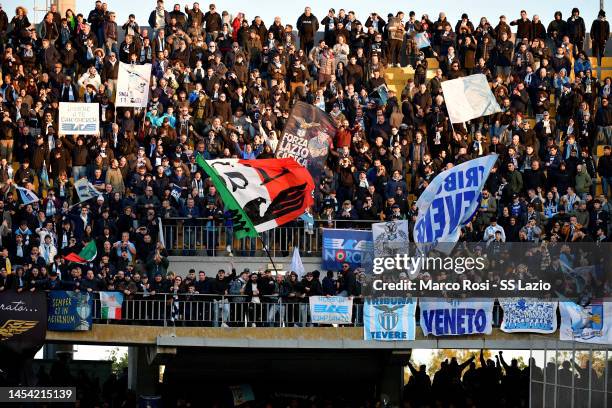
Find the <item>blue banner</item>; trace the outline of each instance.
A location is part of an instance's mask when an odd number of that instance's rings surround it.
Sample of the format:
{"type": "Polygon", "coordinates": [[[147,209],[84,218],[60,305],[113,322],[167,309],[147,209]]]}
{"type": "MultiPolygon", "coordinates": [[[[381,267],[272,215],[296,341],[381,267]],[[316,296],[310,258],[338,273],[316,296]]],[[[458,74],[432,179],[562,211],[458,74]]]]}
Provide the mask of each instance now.
{"type": "Polygon", "coordinates": [[[414,241],[420,244],[427,244],[431,248],[426,249],[422,247],[424,254],[438,243],[457,243],[462,226],[472,218],[477,209],[481,192],[492,168],[497,161],[498,155],[492,154],[465,162],[448,170],[442,172],[436,176],[417,200],[418,213],[413,232],[414,241]]]}
{"type": "Polygon", "coordinates": [[[328,270],[341,270],[342,265],[345,261],[354,269],[365,265],[371,263],[373,254],[373,249],[372,232],[368,230],[330,229],[323,229],[323,243],[322,268],[328,270]]]}
{"type": "Polygon", "coordinates": [[[560,340],[612,345],[612,302],[593,299],[590,304],[583,306],[570,301],[564,301],[559,303],[561,319],[560,336],[560,340]]]}
{"type": "Polygon", "coordinates": [[[453,335],[484,334],[492,334],[492,315],[494,299],[488,300],[473,300],[469,299],[461,300],[450,300],[420,299],[419,303],[421,315],[420,322],[421,327],[425,336],[432,334],[436,336],[453,335]]]}
{"type": "Polygon", "coordinates": [[[516,298],[500,298],[499,302],[503,310],[503,320],[500,329],[505,332],[527,332],[548,334],[556,332],[557,327],[557,301],[541,301],[536,299],[516,298]]]}
{"type": "Polygon", "coordinates": [[[48,319],[47,326],[48,330],[57,331],[86,331],[91,329],[92,323],[92,312],[93,300],[91,296],[87,293],[67,291],[50,291],[48,297],[48,319]]]}
{"type": "Polygon", "coordinates": [[[415,313],[417,300],[406,298],[367,298],[364,307],[364,340],[391,341],[399,341],[414,340],[416,329],[415,313]]]}

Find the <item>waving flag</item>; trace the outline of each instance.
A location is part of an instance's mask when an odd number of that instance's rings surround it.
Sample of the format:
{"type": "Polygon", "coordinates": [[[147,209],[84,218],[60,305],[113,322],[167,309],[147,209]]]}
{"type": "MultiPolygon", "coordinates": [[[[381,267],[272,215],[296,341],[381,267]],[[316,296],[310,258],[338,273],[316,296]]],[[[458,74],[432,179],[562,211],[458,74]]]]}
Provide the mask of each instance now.
{"type": "Polygon", "coordinates": [[[15,186],[18,191],[23,204],[27,205],[28,204],[39,201],[39,199],[36,194],[32,191],[26,188],[15,186]]]}
{"type": "Polygon", "coordinates": [[[435,177],[417,201],[418,214],[413,231],[414,242],[433,244],[440,242],[454,243],[458,241],[461,226],[470,220],[476,211],[479,202],[480,194],[491,170],[497,160],[497,155],[493,154],[465,162],[441,173],[435,177]]]}
{"type": "Polygon", "coordinates": [[[93,185],[87,178],[81,178],[74,183],[75,188],[79,198],[79,201],[82,202],[86,201],[92,198],[97,197],[101,194],[93,185]]]}
{"type": "Polygon", "coordinates": [[[78,253],[80,254],[71,253],[65,256],[65,260],[77,263],[84,264],[93,261],[97,256],[97,248],[96,243],[93,239],[78,253]]]}
{"type": "Polygon", "coordinates": [[[152,64],[146,64],[140,65],[132,64],[126,64],[120,61],[117,82],[115,107],[146,107],[147,105],[149,92],[152,64]]]}
{"type": "Polygon", "coordinates": [[[293,158],[277,159],[249,160],[228,159],[206,160],[197,154],[196,161],[210,177],[221,196],[222,200],[232,215],[234,232],[237,238],[256,237],[258,233],[263,232],[294,220],[304,213],[305,209],[313,203],[312,193],[314,189],[314,183],[308,170],[300,165],[293,158]]]}
{"type": "Polygon", "coordinates": [[[305,275],[305,269],[297,246],[294,246],[292,258],[291,265],[290,267],[292,271],[296,273],[300,279],[305,275]]]}
{"type": "Polygon", "coordinates": [[[428,36],[427,38],[427,33],[417,33],[415,37],[415,41],[418,49],[421,49],[429,47],[431,45],[428,36]]]}
{"type": "Polygon", "coordinates": [[[452,123],[459,123],[483,116],[489,115],[502,111],[491,90],[484,74],[476,74],[442,82],[441,85],[446,106],[452,123]]]}

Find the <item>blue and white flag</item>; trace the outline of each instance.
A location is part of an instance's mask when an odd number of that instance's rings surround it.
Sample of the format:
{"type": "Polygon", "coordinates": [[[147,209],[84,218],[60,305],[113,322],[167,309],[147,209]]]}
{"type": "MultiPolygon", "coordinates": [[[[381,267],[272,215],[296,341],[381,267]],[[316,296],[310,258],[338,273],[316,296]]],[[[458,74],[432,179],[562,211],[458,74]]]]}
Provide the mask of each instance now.
{"type": "Polygon", "coordinates": [[[494,299],[488,300],[473,299],[451,300],[442,300],[429,298],[419,299],[420,313],[420,325],[425,336],[432,334],[436,336],[455,335],[482,334],[492,334],[492,326],[494,299]]]}
{"type": "Polygon", "coordinates": [[[501,326],[501,330],[508,333],[523,332],[548,334],[556,332],[557,327],[557,301],[541,301],[536,299],[520,298],[500,298],[499,302],[503,310],[503,318],[501,326]]]}
{"type": "Polygon", "coordinates": [[[15,186],[19,193],[22,201],[25,205],[35,202],[39,201],[39,199],[36,194],[32,191],[26,188],[15,186]]]}
{"type": "Polygon", "coordinates": [[[414,241],[419,244],[429,244],[418,246],[425,254],[439,243],[456,243],[460,235],[461,227],[473,217],[477,209],[481,192],[492,168],[497,161],[498,155],[492,154],[462,163],[437,175],[431,182],[419,198],[417,202],[418,214],[413,230],[414,241]]]}
{"type": "Polygon", "coordinates": [[[174,184],[172,185],[171,196],[174,197],[177,202],[180,201],[182,190],[180,186],[174,184]]]}
{"type": "Polygon", "coordinates": [[[162,221],[161,217],[158,217],[158,242],[159,242],[163,245],[164,249],[166,246],[164,232],[162,221]]]}
{"type": "Polygon", "coordinates": [[[415,340],[416,324],[415,314],[417,299],[401,298],[369,298],[365,301],[363,314],[364,322],[364,340],[391,341],[398,341],[415,340]]]}
{"type": "Polygon", "coordinates": [[[329,324],[350,324],[352,320],[352,314],[353,302],[352,298],[337,296],[311,296],[309,299],[309,303],[312,323],[329,324]]]}
{"type": "Polygon", "coordinates": [[[612,345],[612,302],[592,301],[588,306],[582,306],[570,301],[563,301],[559,303],[561,319],[560,336],[560,340],[566,340],[586,343],[605,344],[612,345]]]}
{"type": "Polygon", "coordinates": [[[415,41],[418,49],[421,49],[426,48],[431,46],[429,39],[427,36],[427,33],[417,33],[415,37],[415,41]]]}
{"type": "Polygon", "coordinates": [[[97,197],[102,194],[95,188],[91,182],[89,182],[87,178],[81,178],[74,183],[75,188],[79,198],[79,202],[83,202],[93,198],[97,197]]]}
{"type": "Polygon", "coordinates": [[[468,76],[441,82],[441,86],[445,103],[450,119],[452,123],[460,123],[484,116],[490,115],[502,111],[495,97],[492,92],[486,77],[484,74],[476,74],[468,76]]]}

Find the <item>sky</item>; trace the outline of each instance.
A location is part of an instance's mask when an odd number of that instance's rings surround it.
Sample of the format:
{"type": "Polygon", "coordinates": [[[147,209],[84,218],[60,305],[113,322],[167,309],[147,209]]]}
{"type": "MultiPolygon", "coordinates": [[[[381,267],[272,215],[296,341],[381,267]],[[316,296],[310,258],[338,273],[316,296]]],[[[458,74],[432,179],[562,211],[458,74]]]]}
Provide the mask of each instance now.
{"type": "MultiPolygon", "coordinates": [[[[351,1],[321,0],[309,1],[234,0],[216,3],[218,11],[227,10],[232,16],[239,12],[245,12],[250,21],[255,15],[260,15],[266,24],[270,26],[275,16],[280,16],[283,23],[295,24],[296,20],[303,11],[304,6],[309,5],[320,21],[326,14],[329,8],[352,10],[356,12],[358,18],[364,23],[369,13],[374,12],[384,16],[391,12],[403,11],[407,13],[413,9],[419,18],[422,14],[428,14],[431,20],[436,20],[440,11],[445,11],[450,21],[454,24],[460,17],[463,12],[467,13],[471,20],[477,23],[481,16],[485,16],[496,25],[500,14],[506,15],[509,21],[518,18],[521,9],[525,9],[530,17],[537,13],[546,26],[552,19],[555,11],[560,10],[565,18],[569,17],[572,8],[578,6],[589,30],[592,20],[596,17],[599,10],[599,0],[578,1],[574,0],[513,1],[509,2],[478,0],[463,2],[444,0],[434,0],[406,3],[388,0],[380,0],[374,3],[370,1],[356,0],[351,1]]],[[[114,11],[118,14],[117,22],[122,24],[130,13],[134,13],[140,25],[145,25],[149,14],[155,6],[155,0],[144,1],[108,0],[109,9],[114,11]]],[[[11,18],[17,5],[22,5],[32,11],[34,0],[6,0],[1,3],[11,18]]],[[[77,0],[77,10],[86,16],[94,4],[95,0],[77,0]]],[[[170,11],[176,1],[166,0],[166,9],[170,11]]],[[[202,1],[200,5],[202,9],[208,9],[208,2],[202,1]]],[[[37,19],[41,20],[43,15],[39,12],[37,19]]],[[[178,2],[184,8],[185,2],[178,2]]],[[[45,0],[38,0],[41,5],[45,0]]]]}

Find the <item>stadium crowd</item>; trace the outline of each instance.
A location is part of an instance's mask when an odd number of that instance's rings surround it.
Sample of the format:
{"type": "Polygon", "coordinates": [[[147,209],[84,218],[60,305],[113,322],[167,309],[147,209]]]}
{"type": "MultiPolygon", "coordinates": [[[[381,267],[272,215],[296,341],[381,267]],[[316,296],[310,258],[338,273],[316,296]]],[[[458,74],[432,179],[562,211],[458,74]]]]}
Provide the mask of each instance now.
{"type": "MultiPolygon", "coordinates": [[[[323,226],[357,227],[373,220],[416,219],[415,200],[440,170],[488,153],[499,153],[499,161],[488,180],[477,215],[464,229],[463,241],[538,241],[607,242],[610,235],[612,180],[612,108],[609,104],[612,78],[598,78],[589,58],[586,24],[576,7],[566,19],[559,11],[548,24],[522,10],[520,16],[473,22],[465,13],[454,25],[442,11],[434,22],[425,14],[418,18],[414,12],[358,16],[352,11],[330,9],[319,21],[308,6],[292,25],[277,18],[268,26],[259,18],[221,12],[211,3],[206,12],[197,4],[169,8],[160,0],[148,15],[132,15],[123,23],[99,0],[88,13],[67,10],[61,15],[54,4],[41,22],[30,21],[25,7],[17,7],[13,17],[0,10],[2,84],[0,88],[0,217],[0,290],[107,289],[189,292],[198,279],[169,274],[168,251],[158,238],[158,221],[185,227],[185,241],[192,240],[189,227],[225,228],[224,252],[233,252],[232,220],[225,211],[218,192],[195,162],[196,151],[208,159],[234,157],[244,159],[272,158],[295,101],[304,101],[328,112],[337,127],[316,193],[315,206],[294,223],[306,231],[323,226]],[[474,73],[485,74],[503,111],[493,115],[450,126],[440,82],[474,73]],[[146,109],[114,107],[119,61],[132,64],[152,63],[151,97],[146,109]],[[64,135],[58,127],[58,102],[99,102],[101,131],[95,136],[64,135]],[[385,71],[410,64],[415,73],[399,94],[385,87],[385,71]],[[85,176],[101,194],[97,199],[80,203],[73,184],[85,176]],[[79,253],[94,239],[98,253],[92,262],[80,265],[68,263],[64,256],[79,253]],[[24,204],[14,186],[29,188],[41,197],[36,203],[24,204]],[[419,48],[417,34],[424,34],[431,46],[419,48]],[[428,77],[428,65],[433,57],[439,67],[428,77]]],[[[610,27],[603,10],[589,28],[591,56],[603,58],[610,27]]],[[[230,290],[223,276],[205,289],[213,294],[230,290]]],[[[207,250],[222,245],[217,233],[204,237],[207,250]]],[[[295,284],[289,275],[282,284],[297,285],[300,297],[306,296],[308,282],[295,284]]],[[[359,295],[355,285],[346,293],[359,295]]]]}

